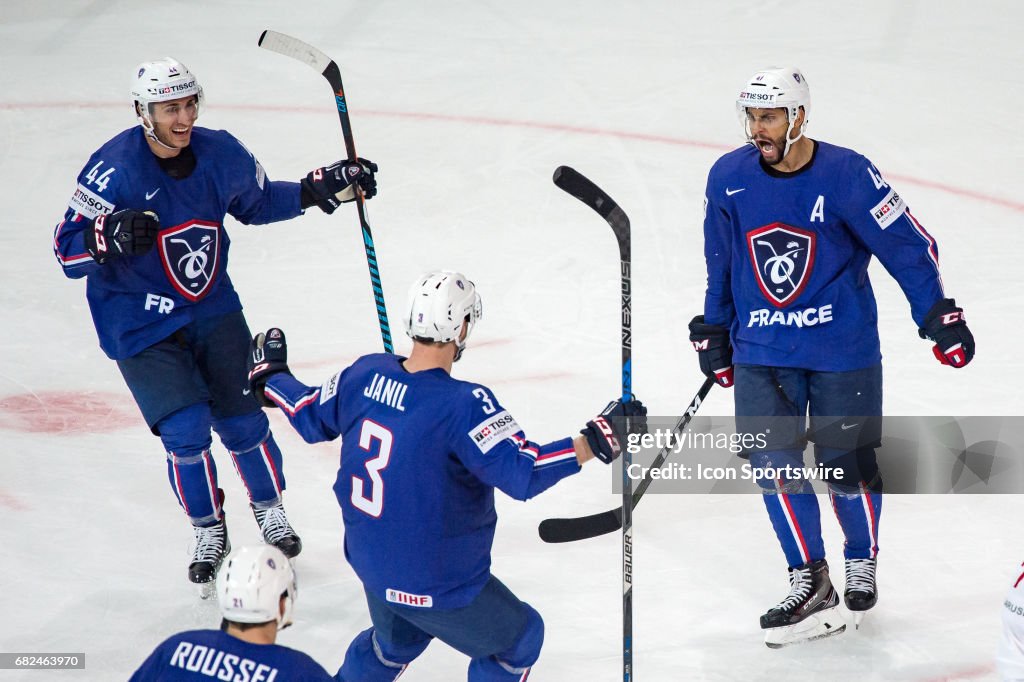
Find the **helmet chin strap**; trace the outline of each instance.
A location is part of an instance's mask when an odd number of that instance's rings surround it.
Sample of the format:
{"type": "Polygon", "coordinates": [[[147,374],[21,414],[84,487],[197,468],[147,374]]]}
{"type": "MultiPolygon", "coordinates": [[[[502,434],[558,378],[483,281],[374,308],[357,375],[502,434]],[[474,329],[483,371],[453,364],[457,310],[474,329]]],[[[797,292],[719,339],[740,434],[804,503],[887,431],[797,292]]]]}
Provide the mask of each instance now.
{"type": "Polygon", "coordinates": [[[146,137],[165,149],[173,151],[180,151],[178,148],[170,146],[162,142],[155,133],[155,129],[152,123],[143,117],[139,117],[143,122],[142,124],[146,137]]]}
{"type": "MultiPolygon", "coordinates": [[[[804,135],[802,125],[796,138],[790,139],[790,135],[794,128],[799,111],[799,106],[797,109],[797,116],[789,116],[789,112],[787,107],[787,115],[790,120],[785,136],[786,143],[784,149],[783,154],[780,160],[785,158],[794,143],[800,140],[804,135]]],[[[744,122],[744,131],[748,142],[756,147],[756,143],[750,131],[749,123],[744,122]]]]}
{"type": "Polygon", "coordinates": [[[145,133],[146,137],[165,149],[173,151],[179,151],[177,147],[172,147],[162,142],[157,136],[155,132],[155,126],[150,118],[141,113],[143,105],[136,101],[136,111],[139,122],[145,133]]]}
{"type": "Polygon", "coordinates": [[[790,139],[790,134],[793,130],[799,115],[800,108],[796,107],[793,114],[790,117],[790,122],[786,134],[786,144],[782,158],[784,159],[788,153],[793,143],[799,141],[804,136],[802,124],[795,139],[790,139]]]}

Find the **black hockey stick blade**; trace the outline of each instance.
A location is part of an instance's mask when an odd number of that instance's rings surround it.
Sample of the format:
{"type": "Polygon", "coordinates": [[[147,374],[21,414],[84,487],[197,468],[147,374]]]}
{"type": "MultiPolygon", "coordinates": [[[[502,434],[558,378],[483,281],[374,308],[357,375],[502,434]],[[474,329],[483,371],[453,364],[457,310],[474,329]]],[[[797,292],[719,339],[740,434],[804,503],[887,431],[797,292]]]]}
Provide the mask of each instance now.
{"type": "MultiPolygon", "coordinates": [[[[581,517],[569,518],[554,518],[543,520],[538,527],[539,536],[545,543],[563,543],[592,538],[619,530],[622,525],[622,510],[620,506],[607,511],[581,517]]],[[[673,428],[673,433],[677,435],[683,431],[698,409],[715,383],[715,379],[708,376],[682,416],[673,428]]],[[[632,503],[634,510],[652,481],[648,473],[633,492],[632,503]]],[[[649,468],[652,470],[660,468],[670,453],[670,449],[666,446],[658,454],[649,468]]]]}
{"type": "Polygon", "coordinates": [[[553,181],[556,186],[579,200],[590,207],[605,219],[611,227],[619,239],[620,249],[620,259],[629,260],[628,245],[623,252],[623,247],[627,244],[630,225],[628,216],[611,197],[585,176],[569,166],[559,166],[554,172],[553,181]]]}
{"type": "Polygon", "coordinates": [[[553,518],[543,520],[539,525],[538,530],[540,538],[546,543],[565,543],[592,538],[618,531],[622,525],[622,513],[621,506],[611,510],[582,517],[570,518],[553,518]]]}

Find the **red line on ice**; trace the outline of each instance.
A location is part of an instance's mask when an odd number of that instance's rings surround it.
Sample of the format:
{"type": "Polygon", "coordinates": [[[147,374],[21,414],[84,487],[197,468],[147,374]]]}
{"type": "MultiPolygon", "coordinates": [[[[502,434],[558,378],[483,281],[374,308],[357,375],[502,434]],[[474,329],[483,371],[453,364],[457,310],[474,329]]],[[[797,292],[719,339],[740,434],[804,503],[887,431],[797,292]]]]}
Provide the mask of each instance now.
{"type": "MultiPolygon", "coordinates": [[[[358,115],[503,127],[520,128],[606,137],[687,147],[726,151],[738,146],[668,136],[563,124],[479,116],[469,116],[407,111],[364,110],[360,109],[358,115]]],[[[887,177],[899,181],[917,185],[949,194],[1018,211],[1024,213],[1024,203],[964,188],[917,177],[887,173],[887,177]]],[[[95,109],[130,108],[127,103],[73,101],[75,102],[12,102],[0,103],[0,111],[52,109],[95,109]]],[[[318,114],[326,110],[322,107],[251,104],[231,105],[233,104],[217,104],[218,109],[229,110],[318,114]]],[[[131,121],[126,117],[126,127],[131,121]]]]}

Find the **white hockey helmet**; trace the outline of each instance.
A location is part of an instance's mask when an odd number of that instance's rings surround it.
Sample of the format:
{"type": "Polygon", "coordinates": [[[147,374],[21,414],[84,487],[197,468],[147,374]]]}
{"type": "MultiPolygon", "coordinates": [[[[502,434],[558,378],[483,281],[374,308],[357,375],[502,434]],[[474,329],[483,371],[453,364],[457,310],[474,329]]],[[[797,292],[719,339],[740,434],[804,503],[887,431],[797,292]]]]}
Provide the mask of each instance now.
{"type": "Polygon", "coordinates": [[[262,544],[235,548],[226,558],[217,576],[216,589],[221,613],[224,619],[238,623],[264,623],[276,620],[278,631],[291,624],[294,601],[297,591],[293,569],[287,558],[277,547],[262,544]],[[284,613],[280,608],[281,597],[285,598],[284,613]]]}
{"type": "Polygon", "coordinates": [[[737,112],[747,140],[752,143],[752,139],[746,113],[747,108],[786,108],[789,124],[786,135],[786,145],[783,156],[788,153],[791,144],[802,137],[809,121],[810,111],[810,92],[806,79],[798,68],[794,67],[779,68],[773,67],[758,72],[749,79],[739,94],[736,103],[737,112]],[[795,139],[789,139],[801,107],[804,111],[804,120],[795,139]]]}
{"type": "Polygon", "coordinates": [[[141,63],[136,69],[131,86],[131,94],[139,121],[149,137],[156,139],[153,131],[152,104],[196,95],[197,99],[197,111],[203,100],[203,91],[196,78],[184,64],[170,57],[141,63]]]}
{"type": "Polygon", "coordinates": [[[407,334],[415,340],[443,343],[455,342],[457,350],[455,360],[459,359],[465,347],[465,342],[475,323],[482,318],[482,303],[473,283],[459,272],[443,270],[432,272],[418,279],[410,288],[407,312],[404,321],[407,334]],[[466,338],[459,339],[463,321],[467,323],[466,338]]]}

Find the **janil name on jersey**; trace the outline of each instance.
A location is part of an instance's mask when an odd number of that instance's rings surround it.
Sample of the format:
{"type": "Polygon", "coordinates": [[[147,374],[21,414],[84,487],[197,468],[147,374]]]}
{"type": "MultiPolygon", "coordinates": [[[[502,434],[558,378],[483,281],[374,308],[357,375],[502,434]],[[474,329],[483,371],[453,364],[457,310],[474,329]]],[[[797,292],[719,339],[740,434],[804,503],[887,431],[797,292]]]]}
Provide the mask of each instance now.
{"type": "Polygon", "coordinates": [[[401,382],[381,376],[379,373],[375,373],[373,379],[364,389],[364,396],[398,410],[405,412],[405,407],[403,402],[408,386],[401,382]]]}
{"type": "Polygon", "coordinates": [[[768,309],[757,309],[750,311],[750,316],[747,327],[762,327],[775,325],[803,327],[824,324],[832,320],[832,304],[827,304],[816,308],[812,307],[785,312],[778,310],[772,311],[768,309]]]}

